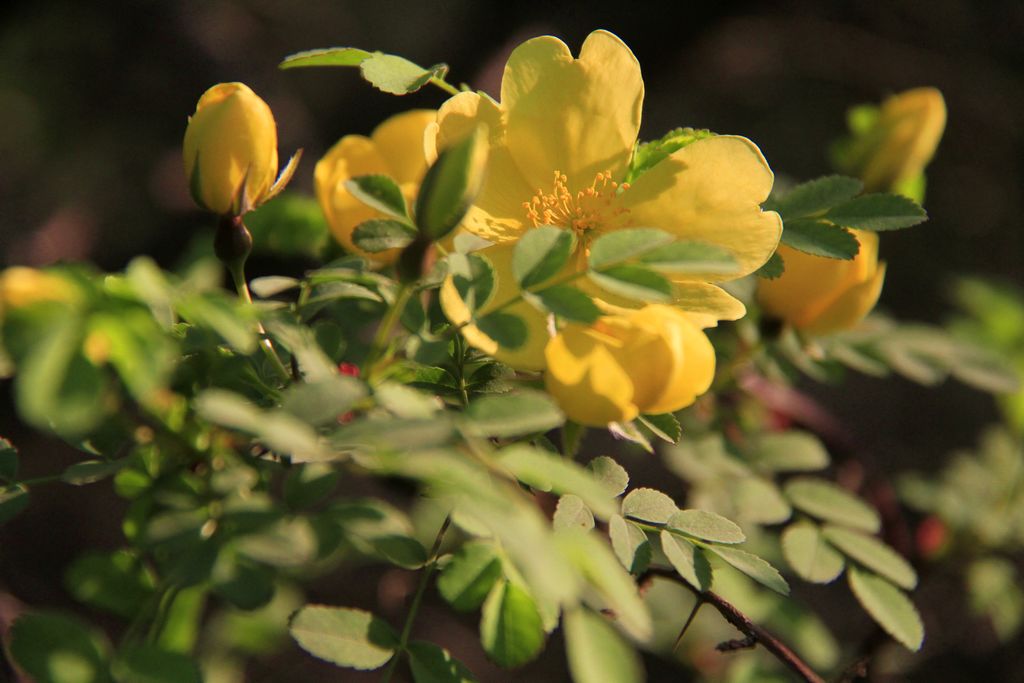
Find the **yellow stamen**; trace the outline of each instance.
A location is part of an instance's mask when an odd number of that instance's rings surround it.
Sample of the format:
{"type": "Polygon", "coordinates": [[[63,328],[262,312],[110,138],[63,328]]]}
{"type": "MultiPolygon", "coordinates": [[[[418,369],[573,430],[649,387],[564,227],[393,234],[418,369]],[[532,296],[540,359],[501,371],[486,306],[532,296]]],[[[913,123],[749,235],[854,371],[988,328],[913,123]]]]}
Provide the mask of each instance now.
{"type": "Polygon", "coordinates": [[[610,171],[599,172],[590,186],[573,194],[568,187],[568,177],[556,169],[554,173],[551,192],[546,193],[542,188],[538,188],[536,193],[530,200],[522,203],[528,218],[535,227],[543,225],[553,225],[571,229],[581,234],[598,227],[609,219],[627,212],[626,208],[613,205],[618,194],[628,189],[630,184],[612,181],[610,171]]]}

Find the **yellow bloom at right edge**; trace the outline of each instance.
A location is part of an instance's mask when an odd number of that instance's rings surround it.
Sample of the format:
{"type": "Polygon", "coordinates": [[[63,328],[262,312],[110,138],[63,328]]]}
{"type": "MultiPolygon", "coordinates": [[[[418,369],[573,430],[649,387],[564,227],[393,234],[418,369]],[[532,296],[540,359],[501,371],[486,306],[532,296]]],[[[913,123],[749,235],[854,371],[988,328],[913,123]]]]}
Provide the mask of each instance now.
{"type": "Polygon", "coordinates": [[[695,319],[675,307],[653,304],[637,310],[623,309],[614,314],[601,317],[592,325],[567,324],[544,348],[548,369],[545,375],[546,388],[571,420],[586,426],[604,426],[612,422],[628,422],[641,413],[656,414],[673,412],[689,405],[709,388],[715,372],[715,355],[713,347],[695,319]]]}

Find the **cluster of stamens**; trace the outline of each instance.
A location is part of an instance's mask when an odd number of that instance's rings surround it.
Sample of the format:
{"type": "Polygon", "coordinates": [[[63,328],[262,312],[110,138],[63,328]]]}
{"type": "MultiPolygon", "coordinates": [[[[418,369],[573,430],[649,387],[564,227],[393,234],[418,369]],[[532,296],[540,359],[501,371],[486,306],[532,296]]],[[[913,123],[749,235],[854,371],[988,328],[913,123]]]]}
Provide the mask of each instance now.
{"type": "Polygon", "coordinates": [[[612,180],[610,171],[599,172],[590,186],[573,194],[568,187],[568,177],[556,169],[554,173],[552,191],[548,193],[539,188],[531,200],[523,203],[527,216],[534,226],[553,225],[572,229],[578,233],[584,233],[612,217],[628,212],[625,207],[612,206],[618,193],[629,188],[629,183],[618,183],[612,180]]]}

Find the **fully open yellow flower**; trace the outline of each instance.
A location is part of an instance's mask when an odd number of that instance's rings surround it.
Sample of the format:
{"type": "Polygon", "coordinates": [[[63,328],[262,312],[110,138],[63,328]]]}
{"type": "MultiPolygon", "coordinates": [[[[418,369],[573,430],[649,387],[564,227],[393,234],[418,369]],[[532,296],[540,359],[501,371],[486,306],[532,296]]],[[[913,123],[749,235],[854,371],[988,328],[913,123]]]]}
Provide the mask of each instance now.
{"type": "Polygon", "coordinates": [[[760,281],[757,298],[767,314],[782,319],[807,334],[820,335],[850,328],[864,318],[878,300],[884,280],[885,264],[878,262],[878,235],[872,231],[854,231],[861,248],[853,260],[832,259],[810,255],[783,245],[778,250],[784,261],[785,273],[777,279],[760,281]]]}
{"type": "MultiPolygon", "coordinates": [[[[482,252],[495,262],[501,283],[512,276],[499,265],[509,260],[505,252],[526,231],[544,224],[574,230],[579,240],[572,268],[586,268],[586,253],[595,237],[627,227],[655,227],[682,238],[724,247],[738,263],[738,272],[681,277],[676,282],[677,304],[691,311],[710,314],[716,319],[736,319],[745,313],[743,305],[712,283],[746,275],[761,266],[774,251],[782,231],[779,215],[759,209],[773,186],[773,174],[756,146],[743,137],[718,136],[691,143],[644,172],[632,184],[623,183],[638,135],[644,88],[637,59],[623,42],[605,30],[590,33],[576,59],[562,41],[549,36],[529,40],[514,50],[504,70],[499,103],[480,93],[463,92],[450,99],[439,110],[434,141],[438,149],[449,146],[481,123],[489,130],[490,151],[483,189],[462,224],[463,228],[497,244],[482,252]]],[[[512,350],[500,349],[476,328],[464,327],[468,341],[520,369],[541,369],[545,364],[542,352],[547,339],[543,315],[524,306],[508,310],[525,318],[529,332],[525,346],[512,350]]],[[[449,318],[458,325],[466,322],[470,315],[451,284],[442,289],[442,303],[449,318]]],[[[500,289],[490,306],[504,304],[500,289]]]]}
{"type": "Polygon", "coordinates": [[[278,168],[276,124],[269,106],[246,85],[237,82],[214,85],[201,96],[195,112],[188,122],[183,145],[185,171],[194,200],[202,207],[219,214],[239,215],[259,205],[273,194],[278,168]]]}
{"type": "Polygon", "coordinates": [[[547,388],[569,418],[583,425],[599,426],[632,420],[640,413],[656,414],[676,411],[689,405],[709,388],[714,375],[715,359],[714,349],[696,321],[678,308],[655,304],[636,310],[622,309],[616,314],[602,317],[591,326],[571,324],[562,329],[545,347],[548,369],[545,378],[547,388]]]}
{"type": "Polygon", "coordinates": [[[358,135],[347,135],[341,138],[316,165],[314,176],[317,197],[334,236],[346,249],[369,258],[379,263],[389,263],[397,257],[398,249],[369,255],[356,247],[352,240],[352,233],[361,222],[384,216],[353,197],[345,187],[345,182],[353,177],[374,174],[388,175],[398,183],[407,201],[414,200],[427,168],[423,142],[425,129],[437,118],[434,110],[411,110],[391,117],[376,127],[369,137],[358,135]]]}

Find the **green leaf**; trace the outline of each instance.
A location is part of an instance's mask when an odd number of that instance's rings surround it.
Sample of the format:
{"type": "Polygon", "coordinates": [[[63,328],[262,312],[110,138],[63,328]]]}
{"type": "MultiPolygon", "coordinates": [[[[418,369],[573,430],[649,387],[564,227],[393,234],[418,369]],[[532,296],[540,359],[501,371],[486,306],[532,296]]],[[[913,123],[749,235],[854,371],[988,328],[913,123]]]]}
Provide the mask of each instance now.
{"type": "Polygon", "coordinates": [[[428,419],[435,416],[442,407],[437,397],[410,387],[391,381],[385,381],[376,387],[374,394],[378,404],[385,408],[396,417],[410,419],[428,419]]]}
{"type": "Polygon", "coordinates": [[[600,456],[591,460],[586,466],[592,471],[599,480],[607,486],[609,491],[612,496],[616,497],[622,494],[627,488],[629,481],[629,476],[625,469],[614,460],[607,456],[600,456]]]}
{"type": "Polygon", "coordinates": [[[197,414],[211,422],[252,434],[257,437],[269,448],[279,453],[291,455],[294,462],[303,462],[321,460],[327,456],[318,434],[311,426],[285,411],[264,411],[254,406],[240,396],[220,389],[208,389],[198,396],[195,403],[197,414]]]}
{"type": "Polygon", "coordinates": [[[846,490],[830,482],[821,479],[805,477],[788,481],[784,487],[784,493],[794,507],[808,514],[823,520],[842,524],[873,533],[880,529],[880,519],[876,510],[846,490]]]}
{"type": "MultiPolygon", "coordinates": [[[[319,259],[331,241],[329,229],[322,210],[317,200],[294,191],[286,191],[273,200],[267,202],[245,216],[245,224],[252,236],[254,253],[258,253],[291,256],[302,256],[319,259]]],[[[260,296],[272,296],[261,292],[260,296]]]]}
{"type": "Polygon", "coordinates": [[[366,398],[367,392],[365,385],[356,378],[343,375],[331,375],[323,379],[293,384],[286,390],[282,399],[282,409],[311,425],[320,426],[332,424],[356,404],[366,398]]]}
{"type": "Polygon", "coordinates": [[[102,634],[96,631],[78,619],[51,612],[33,612],[19,616],[10,631],[9,651],[14,661],[38,683],[108,683],[110,679],[108,665],[109,646],[102,634]]]}
{"type": "Polygon", "coordinates": [[[487,136],[477,127],[466,138],[441,151],[437,159],[424,176],[415,204],[415,222],[422,234],[434,241],[444,238],[458,226],[480,191],[488,152],[487,136]]]}
{"type": "MultiPolygon", "coordinates": [[[[304,517],[283,518],[276,523],[255,533],[245,535],[236,541],[235,545],[239,553],[255,561],[276,567],[298,567],[313,560],[317,550],[317,539],[309,520],[304,517]]],[[[413,566],[418,567],[422,562],[412,562],[413,566]]]]}
{"type": "Polygon", "coordinates": [[[253,279],[249,284],[251,292],[259,298],[271,298],[286,291],[298,288],[301,284],[299,280],[295,278],[282,276],[266,276],[253,279]]]}
{"type": "Polygon", "coordinates": [[[856,531],[832,525],[826,525],[823,530],[826,539],[848,557],[899,586],[909,590],[917,586],[917,576],[912,566],[898,553],[878,539],[856,531]]]}
{"type": "Polygon", "coordinates": [[[437,581],[437,587],[443,598],[457,611],[471,611],[477,609],[484,601],[496,582],[502,575],[501,560],[492,544],[485,542],[469,542],[460,547],[445,566],[437,581]]]}
{"type": "Polygon", "coordinates": [[[831,175],[805,182],[797,186],[780,198],[772,202],[769,208],[778,211],[785,220],[806,217],[822,212],[849,201],[862,191],[864,185],[859,179],[838,175],[831,175]]]}
{"type": "Polygon", "coordinates": [[[715,554],[732,566],[756,581],[776,592],[785,595],[789,595],[789,587],[786,581],[773,566],[763,559],[750,553],[729,546],[709,545],[706,549],[715,554]]]}
{"type": "Polygon", "coordinates": [[[549,312],[569,321],[587,324],[595,322],[603,313],[588,295],[576,288],[568,285],[554,285],[534,293],[528,292],[523,293],[524,299],[544,312],[549,312]]]}
{"type": "Polygon", "coordinates": [[[785,269],[784,259],[775,251],[766,262],[754,273],[757,277],[765,279],[772,280],[779,278],[784,273],[785,269]]]}
{"type": "Polygon", "coordinates": [[[211,577],[213,590],[216,595],[241,610],[254,610],[266,605],[272,600],[275,590],[275,571],[261,564],[238,557],[232,557],[222,554],[216,563],[211,577]]]}
{"type": "Polygon", "coordinates": [[[384,621],[364,610],[316,605],[306,605],[291,618],[289,629],[291,636],[301,647],[312,655],[340,666],[364,670],[375,670],[388,662],[395,653],[398,642],[397,636],[391,627],[384,621]]]}
{"type": "Polygon", "coordinates": [[[340,477],[339,473],[330,465],[326,463],[306,463],[293,466],[284,484],[283,499],[290,509],[296,510],[310,507],[326,498],[334,489],[340,477]]]}
{"type": "Polygon", "coordinates": [[[825,539],[821,528],[812,522],[804,520],[789,525],[781,534],[781,542],[783,554],[787,562],[796,574],[805,580],[814,583],[826,584],[836,579],[843,571],[845,564],[842,554],[836,551],[825,539]]]}
{"type": "Polygon", "coordinates": [[[469,670],[446,650],[432,643],[421,641],[414,641],[408,646],[409,662],[413,677],[414,683],[476,683],[477,680],[469,670]]]}
{"type": "Polygon", "coordinates": [[[665,524],[678,510],[677,506],[669,496],[659,491],[648,488],[637,488],[626,495],[622,502],[622,515],[643,521],[658,524],[665,524]]]}
{"type": "Polygon", "coordinates": [[[565,611],[563,628],[566,642],[566,654],[574,683],[638,683],[643,680],[641,661],[635,650],[619,635],[606,619],[585,608],[575,608],[565,611]]]}
{"type": "Polygon", "coordinates": [[[919,224],[927,220],[927,214],[923,208],[911,199],[900,195],[888,194],[868,194],[831,209],[825,214],[825,218],[836,224],[847,228],[876,231],[900,229],[919,224]]]}
{"type": "Polygon", "coordinates": [[[28,490],[22,485],[18,484],[0,488],[0,526],[16,516],[26,508],[29,502],[28,490]]]}
{"type": "Polygon", "coordinates": [[[512,668],[526,664],[539,654],[544,644],[544,633],[543,624],[535,602],[526,590],[508,581],[501,581],[495,585],[483,605],[480,627],[481,644],[491,659],[501,667],[512,668]]]}
{"type": "Polygon", "coordinates": [[[615,513],[615,505],[605,485],[601,482],[588,470],[574,462],[551,452],[530,447],[524,444],[515,444],[500,451],[498,455],[500,463],[522,482],[542,491],[552,491],[562,494],[574,494],[580,497],[599,519],[607,519],[615,513]]]}
{"type": "Polygon", "coordinates": [[[114,668],[119,680],[134,683],[202,683],[203,679],[196,663],[193,659],[181,653],[171,652],[153,645],[133,645],[122,651],[114,668]]]}
{"type": "Polygon", "coordinates": [[[782,495],[774,481],[767,480],[757,476],[750,476],[737,479],[730,493],[737,518],[749,523],[766,525],[777,524],[788,520],[792,514],[792,508],[782,495]]]}
{"type": "Polygon", "coordinates": [[[666,522],[666,526],[669,531],[678,531],[698,539],[714,543],[734,544],[744,542],[746,537],[741,528],[733,522],[711,511],[692,509],[676,511],[666,522]]]}
{"type": "Polygon", "coordinates": [[[0,436],[0,479],[4,479],[9,481],[16,478],[18,469],[18,453],[16,448],[6,439],[0,436]]]}
{"type": "Polygon", "coordinates": [[[757,466],[771,472],[800,472],[821,470],[829,465],[830,460],[827,450],[817,437],[807,432],[792,430],[790,431],[762,434],[753,442],[753,453],[757,466]]]}
{"type": "Polygon", "coordinates": [[[394,55],[376,52],[361,61],[359,65],[363,78],[382,91],[394,95],[404,95],[417,91],[435,77],[442,78],[447,71],[447,65],[439,64],[426,69],[404,58],[394,55]]]}
{"type": "Polygon", "coordinates": [[[128,619],[139,610],[152,593],[153,581],[145,572],[140,562],[127,551],[116,551],[112,553],[90,553],[77,558],[66,571],[64,584],[70,594],[78,601],[118,615],[128,619]]]}
{"type": "Polygon", "coordinates": [[[361,49],[350,47],[332,47],[334,48],[316,49],[295,53],[286,57],[278,66],[282,69],[305,67],[337,66],[348,67],[357,66],[365,60],[372,56],[370,52],[361,49]]]}
{"type": "Polygon", "coordinates": [[[367,206],[401,222],[409,221],[408,212],[405,199],[399,186],[393,179],[386,175],[378,174],[371,174],[351,178],[345,181],[344,186],[352,196],[367,206]]]}
{"type": "Polygon", "coordinates": [[[677,128],[667,133],[660,139],[638,144],[635,150],[625,181],[631,184],[639,176],[676,151],[696,141],[716,136],[714,132],[704,129],[687,128],[677,128]]]}
{"type": "Polygon", "coordinates": [[[638,420],[655,434],[659,438],[669,443],[677,444],[682,435],[682,429],[678,420],[673,414],[669,413],[654,415],[646,414],[638,416],[638,420]]]}
{"type": "Polygon", "coordinates": [[[555,402],[547,394],[536,390],[522,389],[513,393],[483,396],[471,402],[465,412],[468,428],[479,435],[502,438],[513,437],[545,432],[560,426],[564,423],[564,415],[555,402]]]}
{"type": "Polygon", "coordinates": [[[595,522],[593,514],[581,498],[573,494],[566,494],[559,498],[552,520],[553,527],[556,531],[563,530],[576,530],[589,531],[594,528],[595,522]]]}
{"type": "Polygon", "coordinates": [[[500,312],[495,312],[486,315],[476,320],[476,327],[500,346],[509,349],[515,349],[521,347],[526,341],[529,333],[526,324],[519,316],[510,313],[500,312]]]}
{"type": "Polygon", "coordinates": [[[567,263],[575,241],[573,233],[567,230],[551,226],[542,226],[526,231],[516,244],[512,255],[512,271],[520,287],[525,289],[545,281],[559,272],[567,263]]]}
{"type": "Polygon", "coordinates": [[[871,616],[889,635],[912,651],[918,651],[923,643],[924,635],[924,628],[917,610],[904,593],[883,578],[852,565],[847,573],[850,587],[859,602],[871,616]]]}
{"type": "Polygon", "coordinates": [[[99,481],[115,474],[127,464],[127,459],[113,461],[89,460],[80,462],[70,466],[61,474],[61,481],[76,486],[85,485],[99,481]]]}
{"type": "Polygon", "coordinates": [[[453,284],[459,296],[471,312],[478,311],[484,308],[490,301],[496,289],[496,276],[493,266],[487,258],[477,253],[469,254],[456,254],[448,255],[447,261],[453,284]]]}
{"type": "Polygon", "coordinates": [[[637,261],[658,272],[679,275],[697,275],[711,272],[725,274],[738,272],[738,264],[728,250],[713,245],[696,242],[684,242],[680,241],[655,248],[641,255],[637,261]]]}
{"type": "Polygon", "coordinates": [[[587,275],[593,282],[610,293],[639,301],[660,302],[667,302],[671,300],[673,291],[671,283],[661,275],[644,267],[633,265],[620,265],[605,268],[600,272],[593,270],[589,271],[587,275]]]}
{"type": "Polygon", "coordinates": [[[593,270],[602,270],[607,267],[622,263],[649,253],[658,248],[675,242],[674,236],[662,230],[654,228],[634,228],[613,231],[599,237],[591,244],[589,254],[589,267],[593,270]]]}
{"type": "Polygon", "coordinates": [[[649,540],[643,530],[633,523],[626,520],[621,515],[614,515],[609,519],[608,530],[613,550],[622,565],[631,573],[640,573],[646,569],[651,559],[651,550],[649,540]]]}
{"type": "Polygon", "coordinates": [[[401,249],[412,243],[417,235],[415,229],[401,221],[386,219],[371,219],[358,224],[352,234],[352,240],[356,247],[370,253],[377,253],[392,249],[401,249]]]}
{"type": "Polygon", "coordinates": [[[797,219],[784,222],[782,242],[790,247],[812,255],[829,258],[847,260],[853,259],[859,251],[860,246],[855,236],[847,230],[820,219],[797,219]]]}
{"type": "Polygon", "coordinates": [[[665,529],[660,532],[660,538],[662,550],[678,574],[692,586],[702,592],[710,589],[712,582],[712,570],[703,549],[684,539],[674,535],[669,530],[665,529]]]}

